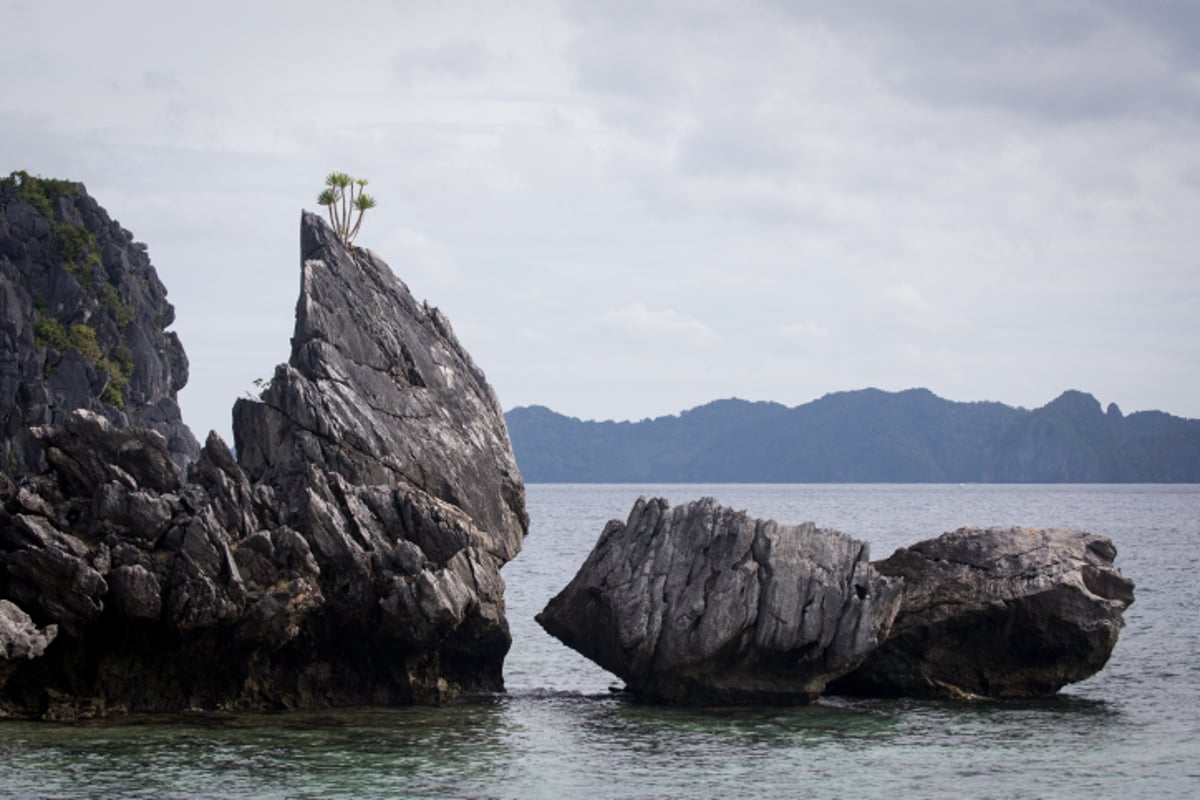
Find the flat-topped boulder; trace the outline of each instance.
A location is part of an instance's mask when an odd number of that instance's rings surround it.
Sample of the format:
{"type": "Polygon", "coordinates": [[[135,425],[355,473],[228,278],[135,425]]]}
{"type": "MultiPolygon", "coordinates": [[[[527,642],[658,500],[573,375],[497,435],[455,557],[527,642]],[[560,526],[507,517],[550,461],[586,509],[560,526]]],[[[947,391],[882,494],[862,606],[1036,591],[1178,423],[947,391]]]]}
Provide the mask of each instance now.
{"type": "Polygon", "coordinates": [[[817,528],[812,524],[784,525],[720,506],[711,497],[672,508],[663,499],[637,500],[626,522],[611,521],[576,576],[536,618],[555,637],[626,681],[629,691],[646,700],[688,704],[803,703],[821,693],[827,682],[857,666],[888,632],[899,603],[900,581],[880,574],[870,565],[867,545],[842,534],[817,528]]]}
{"type": "Polygon", "coordinates": [[[1072,529],[963,528],[900,550],[872,566],[880,573],[903,582],[900,608],[889,635],[858,669],[830,685],[830,692],[878,696],[1026,698],[1052,695],[1065,685],[1085,679],[1100,670],[1108,660],[1123,625],[1123,612],[1133,601],[1134,584],[1113,566],[1117,550],[1108,538],[1072,529]]]}

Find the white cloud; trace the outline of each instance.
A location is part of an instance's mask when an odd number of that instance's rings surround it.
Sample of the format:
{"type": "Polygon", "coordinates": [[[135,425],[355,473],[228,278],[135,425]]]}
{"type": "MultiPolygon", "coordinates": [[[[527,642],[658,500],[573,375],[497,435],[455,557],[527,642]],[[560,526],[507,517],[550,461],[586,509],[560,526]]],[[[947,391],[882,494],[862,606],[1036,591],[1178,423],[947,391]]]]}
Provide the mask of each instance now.
{"type": "Polygon", "coordinates": [[[775,332],[779,337],[786,341],[805,344],[829,342],[831,335],[830,330],[811,319],[800,322],[783,324],[776,327],[775,332]]]}
{"type": "Polygon", "coordinates": [[[426,289],[442,290],[460,286],[462,282],[462,275],[453,252],[447,247],[418,231],[404,227],[391,229],[384,234],[384,242],[378,249],[379,254],[384,258],[398,275],[408,283],[414,284],[413,289],[418,296],[425,294],[426,289]]]}
{"type": "Polygon", "coordinates": [[[0,174],[15,169],[83,181],[115,218],[146,242],[175,303],[194,378],[181,400],[194,428],[227,428],[231,399],[286,352],[297,281],[296,224],[331,169],[365,175],[378,202],[360,235],[422,297],[444,309],[505,402],[544,402],[582,416],[645,416],[735,394],[795,403],[848,387],[921,385],[955,395],[1040,405],[1070,385],[1104,394],[1128,411],[1151,406],[1200,417],[1199,295],[1200,201],[1200,3],[879,0],[837,4],[748,0],[742,3],[539,0],[499,8],[465,0],[426,4],[363,3],[355,7],[353,54],[334,50],[324,5],[307,0],[249,4],[222,0],[187,7],[146,0],[115,0],[62,12],[47,2],[7,8],[23,33],[1,51],[0,174]],[[204,334],[218,310],[234,319],[221,340],[204,334]],[[735,370],[704,371],[714,346],[735,370]],[[644,354],[655,341],[676,346],[669,360],[644,354]],[[274,336],[237,321],[269,318],[274,336]],[[1040,367],[1030,375],[1017,368],[1036,350],[1040,367]],[[251,343],[265,352],[232,369],[251,343]],[[114,49],[105,43],[129,37],[140,46],[114,49]],[[927,355],[923,361],[900,355],[908,344],[927,355]]]}
{"type": "Polygon", "coordinates": [[[641,337],[664,337],[697,345],[712,344],[719,338],[713,329],[697,319],[670,308],[660,309],[650,309],[642,302],[638,301],[622,307],[605,311],[599,319],[606,327],[623,333],[641,337]]]}
{"type": "Polygon", "coordinates": [[[883,295],[896,305],[920,314],[927,314],[934,312],[934,307],[924,296],[920,290],[906,283],[883,290],[883,295]]]}

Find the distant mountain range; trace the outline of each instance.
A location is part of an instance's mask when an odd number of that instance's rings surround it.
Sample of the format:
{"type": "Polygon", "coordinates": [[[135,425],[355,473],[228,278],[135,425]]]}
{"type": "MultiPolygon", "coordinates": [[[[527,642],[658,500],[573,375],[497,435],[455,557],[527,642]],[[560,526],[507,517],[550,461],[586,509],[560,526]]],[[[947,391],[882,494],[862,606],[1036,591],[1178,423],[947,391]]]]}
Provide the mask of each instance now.
{"type": "Polygon", "coordinates": [[[964,403],[945,400],[922,388],[896,392],[867,389],[830,394],[798,407],[733,399],[715,401],[682,413],[638,422],[582,421],[539,406],[514,408],[505,415],[516,459],[526,482],[953,482],[1043,483],[1056,482],[1200,482],[1200,422],[1152,410],[1124,416],[1114,403],[1105,412],[1093,395],[1069,390],[1042,408],[1027,410],[993,402],[964,403]]]}

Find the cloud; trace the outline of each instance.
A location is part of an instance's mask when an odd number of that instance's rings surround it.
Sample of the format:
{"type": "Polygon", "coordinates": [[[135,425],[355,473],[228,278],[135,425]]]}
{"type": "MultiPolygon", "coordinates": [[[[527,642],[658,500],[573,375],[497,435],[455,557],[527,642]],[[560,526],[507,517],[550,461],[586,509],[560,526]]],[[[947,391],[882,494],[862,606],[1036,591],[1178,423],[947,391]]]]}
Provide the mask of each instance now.
{"type": "Polygon", "coordinates": [[[1200,252],[1200,112],[1200,4],[1189,2],[877,0],[835,4],[798,1],[541,0],[501,7],[460,0],[431,4],[365,3],[356,8],[353,53],[332,46],[322,4],[293,0],[285,16],[271,5],[216,0],[202,7],[115,0],[64,17],[53,3],[5,6],[23,33],[0,52],[0,150],[12,168],[83,181],[113,216],[146,243],[171,292],[194,378],[182,399],[196,427],[228,428],[228,406],[207,396],[237,396],[247,381],[221,389],[241,339],[270,339],[273,355],[258,356],[240,372],[258,377],[284,356],[295,295],[296,216],[333,168],[367,176],[378,202],[360,237],[424,298],[446,310],[502,398],[545,403],[595,417],[665,413],[731,394],[796,403],[843,387],[929,385],[944,392],[1040,405],[1070,384],[1102,393],[1129,409],[1150,406],[1200,416],[1195,253],[1200,252]],[[206,334],[214,307],[254,320],[270,298],[279,333],[231,332],[226,342],[206,334]],[[1043,361],[1034,379],[1013,368],[1035,351],[1043,361]],[[140,47],[114,50],[105,43],[133,36],[140,47]],[[732,369],[708,369],[716,347],[732,369]],[[670,360],[647,342],[674,348],[670,360]]]}
{"type": "Polygon", "coordinates": [[[461,286],[462,281],[461,271],[452,250],[417,230],[401,227],[389,230],[384,239],[383,250],[397,274],[405,276],[416,275],[418,282],[438,290],[461,286]]]}
{"type": "Polygon", "coordinates": [[[695,318],[669,308],[653,310],[640,301],[622,307],[605,311],[599,319],[606,327],[627,334],[640,337],[664,337],[697,345],[712,344],[719,338],[713,329],[695,318]]]}
{"type": "Polygon", "coordinates": [[[884,296],[897,305],[903,308],[925,313],[933,311],[933,306],[924,297],[920,290],[907,283],[883,290],[884,296]]]}
{"type": "Polygon", "coordinates": [[[786,341],[801,344],[823,343],[829,341],[831,337],[831,331],[810,318],[800,322],[783,324],[776,327],[775,332],[777,336],[786,341]]]}
{"type": "Polygon", "coordinates": [[[446,77],[454,79],[472,79],[485,75],[499,59],[483,42],[464,38],[455,38],[440,43],[402,50],[395,56],[394,65],[397,76],[403,81],[411,81],[424,77],[446,77]]]}

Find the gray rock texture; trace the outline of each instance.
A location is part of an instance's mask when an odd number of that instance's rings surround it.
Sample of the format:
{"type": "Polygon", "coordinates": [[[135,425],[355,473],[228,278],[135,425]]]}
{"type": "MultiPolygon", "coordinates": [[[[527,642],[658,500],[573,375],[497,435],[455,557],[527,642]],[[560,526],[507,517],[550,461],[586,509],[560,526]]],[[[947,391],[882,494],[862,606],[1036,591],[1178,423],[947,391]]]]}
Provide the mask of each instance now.
{"type": "Polygon", "coordinates": [[[0,600],[0,689],[2,689],[9,676],[20,661],[39,658],[57,634],[57,626],[51,624],[44,629],[39,629],[28,615],[18,606],[7,600],[0,600]]]}
{"type": "MultiPolygon", "coordinates": [[[[502,690],[501,664],[510,644],[499,568],[518,552],[528,526],[523,492],[496,397],[437,310],[417,303],[374,253],[343,248],[318,216],[302,217],[303,272],[292,356],[258,401],[238,401],[233,420],[241,463],[214,433],[192,458],[172,426],[145,425],[132,391],[123,411],[83,393],[48,405],[31,402],[21,381],[15,394],[18,458],[0,481],[0,713],[69,721],[122,710],[257,709],[439,701],[462,691],[502,690]]],[[[8,363],[46,365],[51,359],[27,333],[37,310],[17,304],[16,347],[8,363]]],[[[14,239],[30,253],[42,244],[53,224],[9,196],[21,224],[14,239]]],[[[28,258],[31,284],[52,279],[62,265],[28,258]]],[[[57,355],[87,377],[86,358],[71,348],[57,355]]],[[[20,251],[6,238],[0,253],[20,251]]],[[[180,348],[169,364],[187,364],[180,348]]]]}
{"type": "Polygon", "coordinates": [[[830,680],[856,667],[888,632],[899,603],[900,581],[879,575],[868,562],[868,546],[839,533],[817,529],[812,524],[782,525],[719,506],[712,498],[670,508],[665,500],[638,500],[626,522],[611,521],[577,575],[539,614],[536,620],[555,637],[625,680],[631,692],[647,700],[684,704],[801,703],[819,694],[830,680]]]}
{"type": "Polygon", "coordinates": [[[1123,625],[1123,612],[1133,601],[1133,583],[1112,566],[1117,551],[1108,538],[1075,530],[991,529],[964,528],[901,550],[873,566],[882,574],[903,580],[902,604],[889,635],[858,669],[830,685],[830,692],[883,696],[1027,698],[1051,695],[1065,685],[1089,677],[1105,665],[1123,625]]]}
{"type": "Polygon", "coordinates": [[[523,485],[511,451],[500,405],[483,374],[455,338],[448,320],[436,309],[417,302],[386,265],[368,250],[346,250],[317,214],[304,213],[301,228],[302,276],[291,359],[279,368],[259,401],[239,400],[234,410],[234,434],[240,462],[251,482],[270,487],[281,522],[303,531],[320,566],[327,613],[366,664],[378,664],[380,687],[394,685],[393,671],[402,672],[400,684],[431,692],[447,680],[464,689],[489,690],[502,687],[502,662],[511,642],[504,613],[500,567],[518,553],[528,526],[523,485]]]}
{"type": "Polygon", "coordinates": [[[43,453],[27,434],[29,426],[58,425],[77,407],[93,411],[121,427],[135,426],[156,430],[167,438],[170,458],[181,468],[198,456],[200,446],[182,420],[176,397],[188,378],[188,362],[176,334],[164,330],[174,322],[174,310],[144,248],[88,195],[82,184],[40,179],[16,173],[0,182],[0,470],[13,474],[45,468],[43,453]]]}

